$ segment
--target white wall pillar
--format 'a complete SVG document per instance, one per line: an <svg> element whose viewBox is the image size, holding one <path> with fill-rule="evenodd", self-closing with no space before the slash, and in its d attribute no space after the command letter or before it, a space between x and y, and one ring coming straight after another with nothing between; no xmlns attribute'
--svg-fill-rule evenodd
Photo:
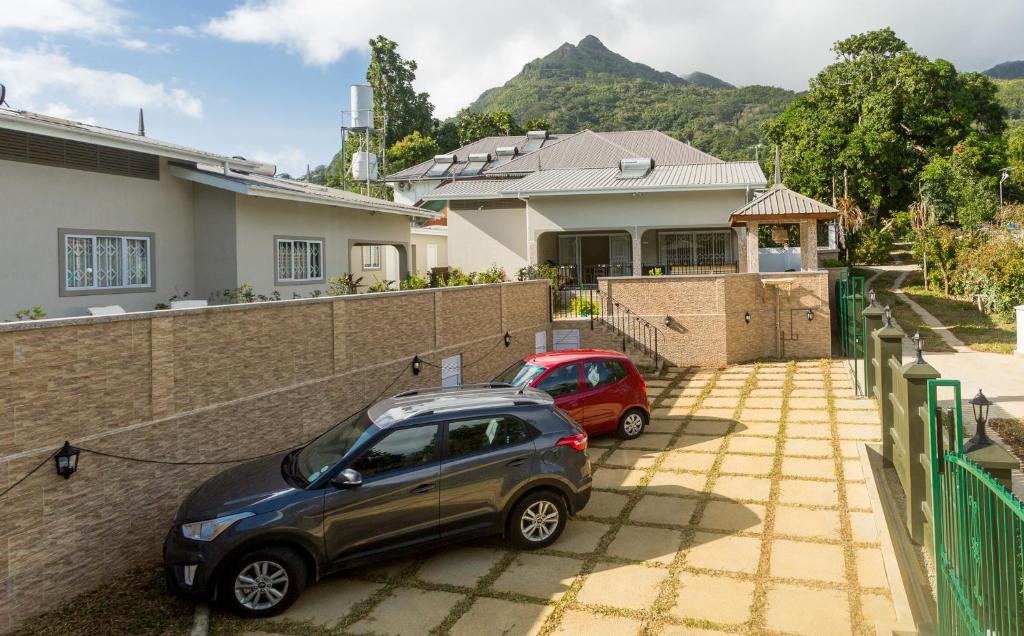
<svg viewBox="0 0 1024 636"><path fill-rule="evenodd" d="M749 222L746 227L746 239L745 243L746 253L746 272L755 273L760 272L758 239L759 229L759 224L755 222Z"/></svg>
<svg viewBox="0 0 1024 636"><path fill-rule="evenodd" d="M1020 305L1015 307L1016 314L1017 336L1017 342L1016 355L1020 356L1024 356L1024 305Z"/></svg>

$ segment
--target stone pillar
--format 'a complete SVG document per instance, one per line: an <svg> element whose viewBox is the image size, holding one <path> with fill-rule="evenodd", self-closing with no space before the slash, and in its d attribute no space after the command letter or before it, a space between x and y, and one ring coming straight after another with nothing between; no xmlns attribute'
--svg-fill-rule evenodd
<svg viewBox="0 0 1024 636"><path fill-rule="evenodd" d="M882 327L884 310L874 303L863 310L862 314L865 320L865 340L866 354L865 383L865 393L869 396L874 396L877 375L874 362L877 356L877 344L872 334Z"/></svg>
<svg viewBox="0 0 1024 636"><path fill-rule="evenodd" d="M906 383L906 401L903 406L907 426L906 435L900 437L906 445L907 481L904 485L906 492L906 523L911 539L918 544L925 543L926 521L924 510L929 496L927 490L931 488L930 475L930 466L925 465L931 451L925 440L930 440L927 385L928 380L941 377L939 373L932 365L914 360L903 365L901 373Z"/></svg>
<svg viewBox="0 0 1024 636"><path fill-rule="evenodd" d="M801 221L800 226L801 271L816 271L818 268L817 245L817 221L815 219Z"/></svg>
<svg viewBox="0 0 1024 636"><path fill-rule="evenodd" d="M758 236L759 224L755 222L747 223L746 230L746 239L745 243L746 259L746 272L753 273L759 272L759 255Z"/></svg>
<svg viewBox="0 0 1024 636"><path fill-rule="evenodd" d="M894 361L897 370L901 364L903 332L891 326L884 326L872 334L874 357L869 359L869 368L874 367L875 382L873 395L878 405L881 417L883 456L886 463L890 465L893 463L893 428L895 424L891 395L894 388L894 378L895 370L889 361Z"/></svg>

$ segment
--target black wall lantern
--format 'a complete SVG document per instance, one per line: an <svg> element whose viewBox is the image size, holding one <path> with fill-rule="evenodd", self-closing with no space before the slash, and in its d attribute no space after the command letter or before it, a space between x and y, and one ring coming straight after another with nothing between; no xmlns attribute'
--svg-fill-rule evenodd
<svg viewBox="0 0 1024 636"><path fill-rule="evenodd" d="M814 315L814 310L810 307L807 311L806 316L808 321L813 321L815 314Z"/></svg>
<svg viewBox="0 0 1024 636"><path fill-rule="evenodd" d="M744 315L744 319L747 324L749 324L750 323L752 318L750 313L748 310Z"/></svg>
<svg viewBox="0 0 1024 636"><path fill-rule="evenodd" d="M413 359L411 365L413 375L418 375L422 369L422 361L417 354Z"/></svg>
<svg viewBox="0 0 1024 636"><path fill-rule="evenodd" d="M54 456L57 472L67 480L76 472L80 450L72 446L66 440L63 446Z"/></svg>
<svg viewBox="0 0 1024 636"><path fill-rule="evenodd" d="M992 403L979 388L978 394L970 401L976 423L976 432L968 442L964 445L964 452L966 453L976 449L988 446L994 442L986 434L986 424Z"/></svg>
<svg viewBox="0 0 1024 636"><path fill-rule="evenodd" d="M672 317L668 315L666 315L664 319L664 323L666 327L669 327L672 323Z"/></svg>
<svg viewBox="0 0 1024 636"><path fill-rule="evenodd" d="M504 335L504 344L506 348L510 346L512 341L512 336L507 330Z"/></svg>

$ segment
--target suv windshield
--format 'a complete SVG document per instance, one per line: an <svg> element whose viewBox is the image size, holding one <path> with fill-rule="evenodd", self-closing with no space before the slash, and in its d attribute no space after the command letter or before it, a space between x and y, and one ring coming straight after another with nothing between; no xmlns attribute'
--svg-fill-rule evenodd
<svg viewBox="0 0 1024 636"><path fill-rule="evenodd" d="M334 466L354 447L362 440L374 434L373 423L366 410L362 410L333 427L298 451L294 461L294 472L308 484L313 482Z"/></svg>
<svg viewBox="0 0 1024 636"><path fill-rule="evenodd" d="M526 386L538 376L545 371L545 367L523 361L518 361L500 374L492 381L496 382L505 383L515 386Z"/></svg>

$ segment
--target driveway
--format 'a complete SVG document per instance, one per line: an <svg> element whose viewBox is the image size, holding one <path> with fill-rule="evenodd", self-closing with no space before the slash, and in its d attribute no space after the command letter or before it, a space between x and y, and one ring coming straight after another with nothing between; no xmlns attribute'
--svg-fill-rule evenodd
<svg viewBox="0 0 1024 636"><path fill-rule="evenodd" d="M257 623L215 616L216 633L285 634L336 633L420 634L557 634L874 633L874 622L897 620L858 446L880 438L874 402L854 398L849 377L840 361L740 365L720 370L672 369L664 380L649 380L655 415L646 434L626 443L611 437L592 438L590 453L596 468L594 499L550 549L516 553L496 539L449 548L433 554L386 563L325 580L310 589L280 620Z"/></svg>

